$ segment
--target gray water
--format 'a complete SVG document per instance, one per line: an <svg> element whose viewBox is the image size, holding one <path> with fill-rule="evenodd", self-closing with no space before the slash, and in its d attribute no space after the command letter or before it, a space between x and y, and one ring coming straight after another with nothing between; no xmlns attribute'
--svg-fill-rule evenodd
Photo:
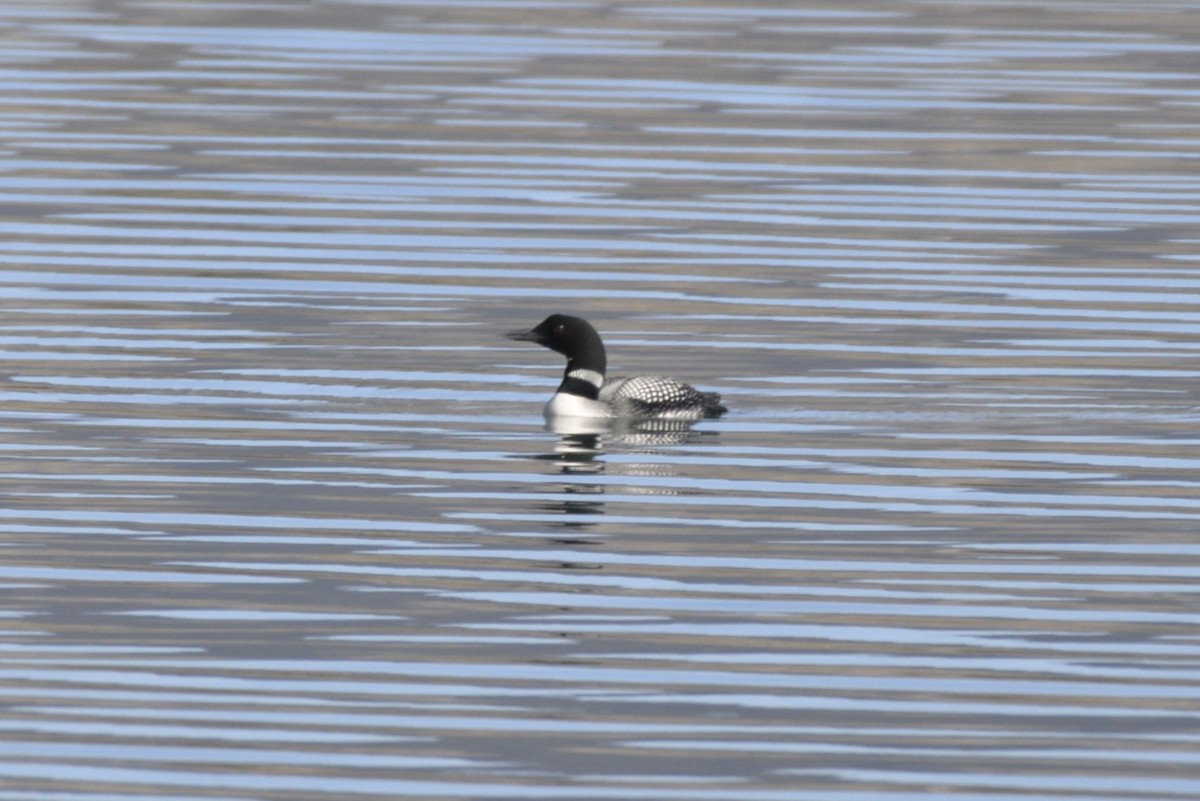
<svg viewBox="0 0 1200 801"><path fill-rule="evenodd" d="M0 9L0 694L0 793L6 801L413 798L686 799L1188 799L1200 794L1200 394L1196 379L1200 340L1200 28L1192 2L591 3L587 2L27 2ZM586 315L604 332L614 373L668 373L723 395L732 412L687 430L624 431L594 439L547 432L539 413L562 371L558 355L499 336L557 310Z"/></svg>

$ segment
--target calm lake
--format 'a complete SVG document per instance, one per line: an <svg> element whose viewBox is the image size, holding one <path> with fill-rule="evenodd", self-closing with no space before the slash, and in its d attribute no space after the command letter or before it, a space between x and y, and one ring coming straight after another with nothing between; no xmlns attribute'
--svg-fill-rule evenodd
<svg viewBox="0 0 1200 801"><path fill-rule="evenodd" d="M665 2L289 0L17 0L0 7L0 788L4 801L427 799L674 799L680 801L1194 799L1200 791L1200 28L1191 0L1024 2ZM502 337L557 311L585 316L604 333L612 374L668 374L722 394L730 414L686 428L640 428L591 438L555 434L540 415L563 370L559 355Z"/></svg>

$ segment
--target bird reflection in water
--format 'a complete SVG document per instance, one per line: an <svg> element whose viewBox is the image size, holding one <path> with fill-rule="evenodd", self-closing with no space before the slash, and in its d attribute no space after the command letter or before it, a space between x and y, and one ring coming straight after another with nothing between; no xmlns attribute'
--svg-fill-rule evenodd
<svg viewBox="0 0 1200 801"><path fill-rule="evenodd" d="M604 453L650 453L659 447L715 441L717 432L694 429L695 420L637 420L582 418L555 418L547 421L546 428L559 435L553 451L535 455L531 458L554 463L562 476L574 479L559 485L560 498L538 504L539 510L563 516L555 525L577 531L597 525L604 512L604 496L608 482L587 482L587 476L629 476L634 482L639 475L661 475L671 467L661 462L624 462L613 464L603 460ZM586 544L589 539L556 539L559 543Z"/></svg>

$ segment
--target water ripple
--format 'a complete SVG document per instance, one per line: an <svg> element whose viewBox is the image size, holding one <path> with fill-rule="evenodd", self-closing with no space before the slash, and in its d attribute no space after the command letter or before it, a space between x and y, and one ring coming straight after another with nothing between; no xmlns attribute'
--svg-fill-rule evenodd
<svg viewBox="0 0 1200 801"><path fill-rule="evenodd" d="M0 10L7 46L0 58L0 189L9 212L0 223L0 594L0 770L6 799L246 798L863 799L1186 799L1195 795L1200 673L1196 336L1200 329L1197 148L1194 3L1025 3L1020 14L983 3L861 5L437 3L184 4L153 0L99 9L16 3ZM672 374L724 395L730 415L690 427L629 426L582 437L545 430L539 410L561 378L559 357L500 336L561 309L587 315L604 332L612 372Z"/></svg>

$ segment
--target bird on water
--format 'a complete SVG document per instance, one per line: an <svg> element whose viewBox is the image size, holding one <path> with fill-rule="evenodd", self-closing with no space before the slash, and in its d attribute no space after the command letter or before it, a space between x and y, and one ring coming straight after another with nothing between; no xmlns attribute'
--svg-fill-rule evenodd
<svg viewBox="0 0 1200 801"><path fill-rule="evenodd" d="M606 352L600 336L594 327L582 318L554 313L532 329L511 332L506 335L513 340L534 342L566 356L567 362L562 381L543 411L546 418L568 417L688 420L719 417L727 411L717 393L699 391L684 382L658 376L615 377L606 380Z"/></svg>

